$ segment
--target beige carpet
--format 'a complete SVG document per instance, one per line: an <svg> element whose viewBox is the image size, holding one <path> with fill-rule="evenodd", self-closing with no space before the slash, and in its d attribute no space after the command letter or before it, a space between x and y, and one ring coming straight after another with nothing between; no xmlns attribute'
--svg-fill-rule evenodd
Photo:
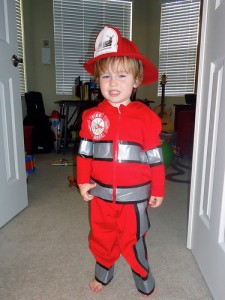
<svg viewBox="0 0 225 300"><path fill-rule="evenodd" d="M94 299L103 300L143 299L135 289L130 269L122 257L116 265L114 279L100 294L95 294L88 290L88 281L93 278L95 262L88 249L88 235L89 231L88 212L88 204L83 201L74 187L70 188L68 185L67 176L74 175L74 167L51 166L52 161L62 158L62 154L36 154L36 172L29 175L28 182L29 207L0 229L0 300L90 300ZM190 251L186 247L187 223L187 209L189 185L167 181L167 190L164 205L160 208L149 211L152 226L147 237L150 264L156 281L157 291L153 299L164 300L208 300L212 299L206 285ZM72 154L67 154L66 158L72 160ZM187 173L184 177L191 176Z"/></svg>

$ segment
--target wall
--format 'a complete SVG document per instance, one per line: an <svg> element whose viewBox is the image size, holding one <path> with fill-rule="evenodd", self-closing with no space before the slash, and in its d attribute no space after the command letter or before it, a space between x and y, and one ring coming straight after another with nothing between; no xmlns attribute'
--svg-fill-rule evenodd
<svg viewBox="0 0 225 300"><path fill-rule="evenodd" d="M54 54L54 39L53 16L52 0L23 0L25 40L25 65L27 80L27 89L30 90L41 91L43 96L45 105L46 113L50 114L52 110L58 108L53 102L62 98L56 96L55 77ZM51 49L51 64L49 65L42 64L42 40L49 40Z"/></svg>
<svg viewBox="0 0 225 300"><path fill-rule="evenodd" d="M54 38L53 15L53 5L52 0L23 0L25 40L25 67L27 79L27 89L41 91L43 95L46 112L48 115L53 110L58 108L54 101L62 99L69 99L69 96L56 96L55 76L54 55ZM134 0L133 3L133 29L132 27L133 40L138 46L140 52L151 60L157 68L158 64L159 54L160 15L160 0ZM156 102L151 106L153 107L160 104L160 99L157 95L157 83L139 88L137 96L142 99L146 98ZM43 65L41 59L42 54L41 51L42 45L41 43L44 38L50 41L52 63L49 65ZM166 97L166 103L173 108L173 103L185 103L183 98L176 98ZM162 73L158 75L161 77Z"/></svg>

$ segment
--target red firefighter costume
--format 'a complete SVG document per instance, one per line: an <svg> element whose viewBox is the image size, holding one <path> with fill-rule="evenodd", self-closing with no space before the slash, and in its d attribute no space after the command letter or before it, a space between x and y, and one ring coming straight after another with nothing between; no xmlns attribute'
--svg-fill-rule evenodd
<svg viewBox="0 0 225 300"><path fill-rule="evenodd" d="M154 289L154 280L151 274L147 258L147 251L145 243L145 235L150 226L147 211L150 194L156 196L164 196L164 178L165 178L162 154L160 145L159 134L161 130L161 119L143 103L137 101L129 103L127 106L113 107L106 99L96 107L83 112L82 127L80 133L81 140L77 162L77 184L92 182L98 183L96 187L89 192L95 196L91 202L91 224L90 249L96 259L96 280L106 285L113 277L113 266L118 257L122 254L131 267L137 289L144 294L151 294Z"/></svg>
<svg viewBox="0 0 225 300"><path fill-rule="evenodd" d="M160 145L159 134L161 130L161 122L157 115L141 102L132 102L125 106L120 104L119 108L111 106L106 99L96 107L85 111L82 118L82 127L80 132L81 140L77 161L77 183L80 184L92 182L98 184L90 192L95 196L91 201L91 224L90 249L96 259L95 279L105 285L113 278L114 264L118 258L122 254L131 267L137 289L143 294L150 295L154 290L154 278L152 277L147 257L147 250L145 242L145 235L150 226L147 210L150 194L159 197L164 195L164 179L165 179L162 153ZM135 58L142 63L143 71L143 78L141 85L152 83L156 81L158 77L157 71L153 64L145 57L141 55L135 44L121 35L118 29L106 26L97 36L95 44L94 57L84 64L85 70L94 76L95 61L112 56L118 56Z"/></svg>

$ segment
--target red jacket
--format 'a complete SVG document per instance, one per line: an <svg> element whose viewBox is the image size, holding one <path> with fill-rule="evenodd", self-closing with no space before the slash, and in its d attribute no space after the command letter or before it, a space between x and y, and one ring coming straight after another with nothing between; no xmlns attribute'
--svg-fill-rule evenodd
<svg viewBox="0 0 225 300"><path fill-rule="evenodd" d="M84 111L82 118L82 127L80 132L81 144L77 158L77 184L89 183L91 177L95 181L101 183L106 186L113 186L113 189L117 187L129 187L141 185L151 181L151 195L156 196L164 196L165 175L162 154L161 159L153 157L155 152L158 157L158 150L161 144L159 137L161 130L161 120L155 113L144 104L137 101L129 103L127 106L122 105L118 108L112 106L106 99L96 107ZM145 162L138 161L139 151L142 158L143 154ZM146 163L146 152L151 161ZM91 148L94 143L94 158Z"/></svg>

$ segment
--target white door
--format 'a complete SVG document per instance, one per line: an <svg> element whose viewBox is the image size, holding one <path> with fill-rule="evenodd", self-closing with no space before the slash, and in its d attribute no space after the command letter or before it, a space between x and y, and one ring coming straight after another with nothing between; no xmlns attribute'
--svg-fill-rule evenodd
<svg viewBox="0 0 225 300"><path fill-rule="evenodd" d="M15 2L14 0L0 0L0 227L2 226L28 205L26 179L23 135L22 118L22 113L19 77L19 68L17 68L12 65L11 58L13 54L17 55L17 40L16 25Z"/></svg>
<svg viewBox="0 0 225 300"><path fill-rule="evenodd" d="M215 300L225 300L225 119L224 115L225 109L225 36L224 32L225 24L225 0L204 0L203 9L203 18L200 57L199 76L197 98L195 134L193 157L189 215L188 246L192 251L195 258L211 292Z"/></svg>

